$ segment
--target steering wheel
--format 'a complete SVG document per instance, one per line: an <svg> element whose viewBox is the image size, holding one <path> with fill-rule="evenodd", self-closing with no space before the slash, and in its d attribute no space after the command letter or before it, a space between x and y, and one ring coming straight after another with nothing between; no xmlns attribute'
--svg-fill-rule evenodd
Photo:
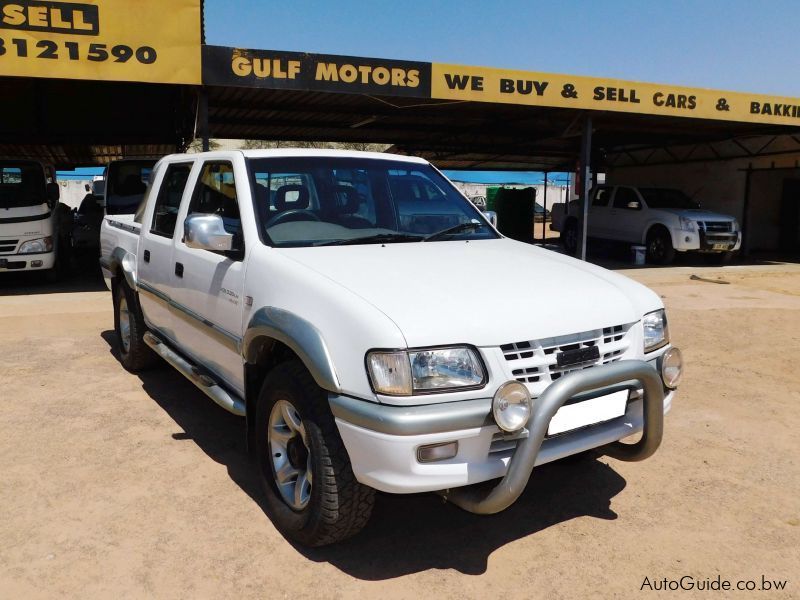
<svg viewBox="0 0 800 600"><path fill-rule="evenodd" d="M276 215L269 219L265 225L265 229L287 221L290 217L297 216L302 216L308 218L294 219L290 220L302 220L321 221L318 215L312 211L307 209L291 209Z"/></svg>

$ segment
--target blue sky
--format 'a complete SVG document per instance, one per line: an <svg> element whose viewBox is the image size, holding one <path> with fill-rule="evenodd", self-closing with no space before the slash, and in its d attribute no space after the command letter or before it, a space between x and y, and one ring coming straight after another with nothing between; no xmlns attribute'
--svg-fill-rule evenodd
<svg viewBox="0 0 800 600"><path fill-rule="evenodd" d="M767 3L741 0L635 0L576 1L498 0L490 2L443 0L357 0L272 2L259 0L206 0L206 37L209 44L470 64L596 76L781 95L800 96L798 69L800 50L800 13L797 1L773 0Z"/></svg>

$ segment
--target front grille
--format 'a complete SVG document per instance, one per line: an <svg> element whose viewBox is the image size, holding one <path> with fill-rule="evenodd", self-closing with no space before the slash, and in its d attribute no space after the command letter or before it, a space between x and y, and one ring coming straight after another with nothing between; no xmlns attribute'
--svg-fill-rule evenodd
<svg viewBox="0 0 800 600"><path fill-rule="evenodd" d="M0 254L4 254L13 253L15 250L19 241L20 240L11 239L13 240L0 240Z"/></svg>
<svg viewBox="0 0 800 600"><path fill-rule="evenodd" d="M620 360L630 346L628 335L632 324L627 324L562 336L531 341L523 341L502 345L501 349L511 368L512 375L516 380L529 385L536 396L550 383L571 372ZM587 362L561 367L557 363L557 354L560 352L597 346L599 351L599 358Z"/></svg>
<svg viewBox="0 0 800 600"><path fill-rule="evenodd" d="M721 222L715 221L700 221L698 224L701 231L704 231L710 233L715 232L727 233L732 231L732 222L728 221Z"/></svg>

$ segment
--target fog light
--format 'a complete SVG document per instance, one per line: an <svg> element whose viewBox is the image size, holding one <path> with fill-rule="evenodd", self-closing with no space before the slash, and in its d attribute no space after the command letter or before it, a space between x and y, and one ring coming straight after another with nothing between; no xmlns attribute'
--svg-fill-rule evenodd
<svg viewBox="0 0 800 600"><path fill-rule="evenodd" d="M440 461L455 457L458 450L458 441L447 442L422 446L417 449L417 460L422 463Z"/></svg>
<svg viewBox="0 0 800 600"><path fill-rule="evenodd" d="M518 431L526 425L530 417L531 411L531 399L527 387L518 381L508 381L499 387L493 398L492 408L494 419L500 428L508 432Z"/></svg>
<svg viewBox="0 0 800 600"><path fill-rule="evenodd" d="M32 268L35 268L43 266L43 261L41 260L35 260L30 263Z"/></svg>
<svg viewBox="0 0 800 600"><path fill-rule="evenodd" d="M661 358L661 375L665 386L671 389L675 389L681 381L683 367L682 354L678 348L672 347L665 352Z"/></svg>

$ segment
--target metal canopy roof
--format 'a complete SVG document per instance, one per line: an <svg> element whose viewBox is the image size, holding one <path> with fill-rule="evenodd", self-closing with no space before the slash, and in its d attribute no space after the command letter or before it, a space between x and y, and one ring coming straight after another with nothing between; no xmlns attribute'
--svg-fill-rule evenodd
<svg viewBox="0 0 800 600"><path fill-rule="evenodd" d="M122 157L156 156L184 149L195 136L242 139L386 143L396 152L423 156L444 169L574 171L579 157L583 116L590 114L593 127L592 162L597 169L628 165L676 163L793 153L800 151L800 100L576 77L404 61L202 46L203 86L0 76L0 156L29 157L52 162L61 168L101 164ZM514 95L501 90L506 81L518 86ZM681 98L674 107L663 101L667 95ZM569 97L570 86L580 91L580 97ZM606 90L598 101L598 89Z"/></svg>
<svg viewBox="0 0 800 600"><path fill-rule="evenodd" d="M589 113L593 127L592 162L598 169L616 165L708 159L717 160L798 150L800 142L787 136L800 128L800 99L795 99L564 75L384 59L203 46L203 79L208 105L208 133L212 138L391 143L393 151L424 156L442 168L493 170L573 170L579 157L583 117ZM773 138L785 135L790 142L775 145ZM755 149L746 142L756 138Z"/></svg>
<svg viewBox="0 0 800 600"><path fill-rule="evenodd" d="M441 168L471 170L574 170L580 147L580 110L548 107L335 93L214 86L207 88L209 108L209 134L219 138L307 141L368 142L392 144L391 152L423 156ZM592 111L594 127L594 162L597 166L642 162L647 158L670 162L688 160L731 158L750 155L736 144L717 150L725 140L771 137L798 130L787 126L596 111ZM687 157L685 151L673 156L655 149L686 146L705 146Z"/></svg>

